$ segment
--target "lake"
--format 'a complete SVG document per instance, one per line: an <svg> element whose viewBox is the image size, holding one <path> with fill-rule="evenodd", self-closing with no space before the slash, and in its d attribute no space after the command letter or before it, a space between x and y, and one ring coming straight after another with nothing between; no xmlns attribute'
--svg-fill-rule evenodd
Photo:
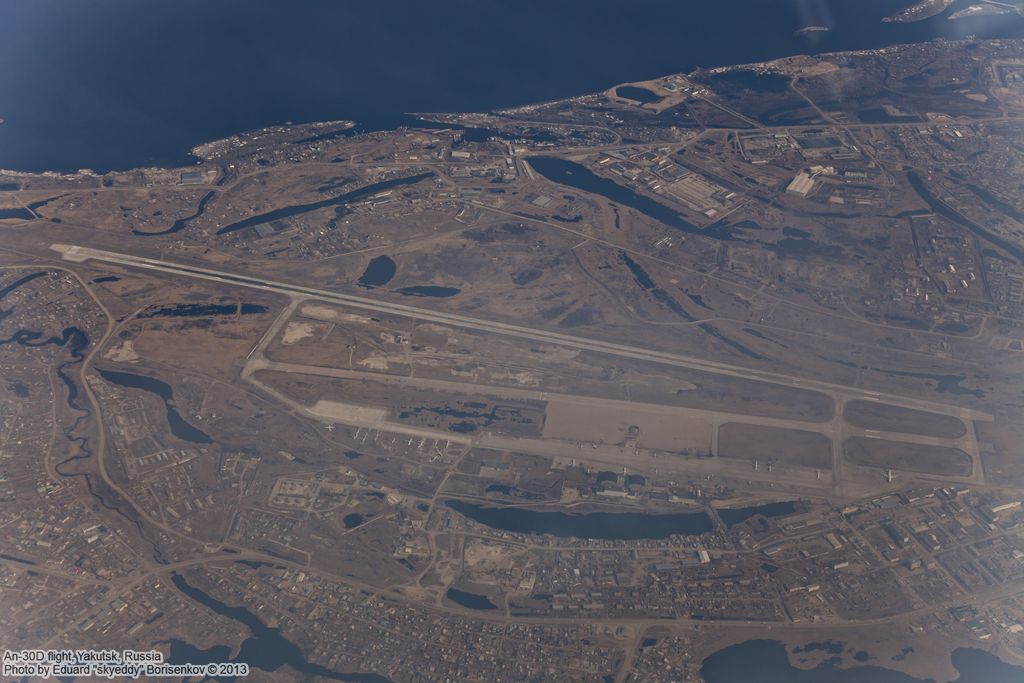
<svg viewBox="0 0 1024 683"><path fill-rule="evenodd" d="M750 640L719 650L708 657L702 662L701 674L707 683L842 683L935 683L929 679L916 678L894 670L872 665L837 668L827 661L812 669L799 669L790 663L785 647L776 640ZM1024 669L1012 666L981 650L960 647L953 652L952 661L960 675L953 683L1024 683Z"/></svg>
<svg viewBox="0 0 1024 683"><path fill-rule="evenodd" d="M527 158L527 162L539 174L552 182L602 196L610 202L627 206L659 222L685 232L726 240L730 239L728 232L712 227L702 229L686 220L677 210L661 202L641 194L619 182L597 175L581 164L561 158L536 156Z"/></svg>
<svg viewBox="0 0 1024 683"><path fill-rule="evenodd" d="M376 257L370 261L357 283L360 287L371 288L381 286L388 283L394 276L397 270L397 265L394 260L384 254Z"/></svg>
<svg viewBox="0 0 1024 683"><path fill-rule="evenodd" d="M364 130L388 128L407 122L405 112L482 110L561 98L695 68L765 60L790 54L872 48L939 37L1010 37L1024 34L1024 18L1008 15L947 21L948 14L969 5L972 0L957 0L945 14L912 24L881 23L882 18L910 4L910 0L635 0L592 0L585 4L539 0L452 0L448 2L295 0L286 4L269 0L93 0L87 3L58 0L6 0L0 4L0 119L0 167L23 170L125 169L142 165L189 164L189 150L197 144L247 130L280 123L352 119ZM830 32L793 33L809 25L829 26Z"/></svg>
<svg viewBox="0 0 1024 683"><path fill-rule="evenodd" d="M184 419L177 410L173 401L173 390L170 385L160 380L143 375L109 370L96 369L98 373L104 380L125 388L138 389L155 394L164 401L167 421L172 434L178 438L188 442L199 444L209 444L213 442L210 436Z"/></svg>
<svg viewBox="0 0 1024 683"><path fill-rule="evenodd" d="M455 296L462 291L458 288L432 285L417 285L398 289L397 292L404 295L413 296L439 298L445 298Z"/></svg>
<svg viewBox="0 0 1024 683"><path fill-rule="evenodd" d="M332 670L308 661L300 648L282 635L280 629L266 626L258 616L243 606L231 606L211 596L199 588L188 583L183 576L175 573L171 575L172 584L185 596L222 616L245 625L252 635L242 643L237 656L233 659L229 658L231 647L224 645L216 645L207 649L200 649L183 640L176 639L169 641L170 651L167 661L173 664L191 663L202 664L217 662L246 662L254 669L274 673L285 665L311 679L317 678L355 683L391 683L389 678L373 673L346 673ZM213 679L229 682L239 679L226 677Z"/></svg>
<svg viewBox="0 0 1024 683"><path fill-rule="evenodd" d="M697 535L713 531L713 526L710 517L704 511L662 514L631 512L614 513L606 512L570 513L551 511L544 511L515 507L489 507L458 500L446 500L445 505L463 516L491 528L519 533L546 534L564 538L573 537L583 539L625 540L662 539L675 535Z"/></svg>
<svg viewBox="0 0 1024 683"><path fill-rule="evenodd" d="M284 207L238 221L222 227L216 231L218 235L227 234L251 227L315 211L326 207L342 205L367 198L377 193L401 186L414 184L434 175L428 172L374 183L329 199L303 204Z"/></svg>
<svg viewBox="0 0 1024 683"><path fill-rule="evenodd" d="M485 611L498 609L498 607L485 596L460 590L452 587L447 590L446 595L447 598L457 604L468 609L481 610Z"/></svg>
<svg viewBox="0 0 1024 683"><path fill-rule="evenodd" d="M721 508L717 510L718 515L728 529L754 516L759 515L766 517L778 517L793 514L796 510L796 505L794 501L779 501L756 506L736 508Z"/></svg>

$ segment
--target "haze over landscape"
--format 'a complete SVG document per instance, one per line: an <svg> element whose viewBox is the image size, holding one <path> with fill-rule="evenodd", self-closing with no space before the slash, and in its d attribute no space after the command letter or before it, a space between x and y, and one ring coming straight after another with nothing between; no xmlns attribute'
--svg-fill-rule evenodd
<svg viewBox="0 0 1024 683"><path fill-rule="evenodd" d="M166 2L10 0L0 3L0 515L0 643L3 680L586 681L605 683L1016 683L1024 677L1024 5L1017 0L799 0L379 3Z"/></svg>

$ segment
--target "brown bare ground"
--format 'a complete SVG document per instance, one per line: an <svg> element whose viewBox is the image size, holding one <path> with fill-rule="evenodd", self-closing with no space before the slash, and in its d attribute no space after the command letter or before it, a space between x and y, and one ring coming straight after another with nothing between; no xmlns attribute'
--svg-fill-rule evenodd
<svg viewBox="0 0 1024 683"><path fill-rule="evenodd" d="M956 448L862 437L850 437L844 442L843 449L845 459L854 464L872 467L885 468L930 474L960 476L970 476L972 472L972 460L969 454Z"/></svg>
<svg viewBox="0 0 1024 683"><path fill-rule="evenodd" d="M934 437L951 438L958 438L966 434L966 427L961 419L953 416L907 408L873 401L857 400L845 404L844 417L850 424L861 428L915 434Z"/></svg>
<svg viewBox="0 0 1024 683"><path fill-rule="evenodd" d="M832 445L830 439L822 433L795 429L755 425L736 422L722 424L719 430L718 455L722 457L763 461L774 461L792 465L822 469L831 468L832 454Z"/></svg>

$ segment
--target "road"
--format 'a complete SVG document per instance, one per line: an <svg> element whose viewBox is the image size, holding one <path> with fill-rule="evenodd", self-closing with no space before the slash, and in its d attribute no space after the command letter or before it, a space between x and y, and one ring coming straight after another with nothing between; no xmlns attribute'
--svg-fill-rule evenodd
<svg viewBox="0 0 1024 683"><path fill-rule="evenodd" d="M130 576L102 582L115 588L114 594L98 604L89 615L100 612L109 604L151 578L163 576L194 567L220 563L231 563L244 560L264 562L303 571L312 571L334 582L371 594L404 602L408 601L421 609L466 617L488 622L513 623L579 624L579 617L547 617L534 615L523 617L484 613L447 604L435 605L408 599L400 590L385 588L356 579L350 575L342 576L324 568L311 566L256 551L244 550L240 552L212 554L152 568ZM892 616L817 622L770 621L741 619L714 621L716 627L763 627L768 624L775 629L813 630L819 628L830 630L890 624L896 617L901 619L924 616L963 603L964 597L959 596L940 601ZM972 597L972 603L979 606L1015 597L1024 593L1020 586L1011 583L976 592ZM666 624L665 620L627 617L586 618L592 624L651 626ZM673 625L706 626L709 620L675 617L669 622ZM52 574L64 576L52 570L47 571ZM6 561L0 560L0 565L8 565ZM82 577L76 577L72 580L82 581Z"/></svg>

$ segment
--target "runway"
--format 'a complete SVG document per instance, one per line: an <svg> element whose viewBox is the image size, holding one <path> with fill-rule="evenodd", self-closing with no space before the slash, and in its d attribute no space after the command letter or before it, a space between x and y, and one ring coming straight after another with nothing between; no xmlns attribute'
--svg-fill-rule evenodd
<svg viewBox="0 0 1024 683"><path fill-rule="evenodd" d="M886 402L907 407L972 419L991 420L993 416L957 406L880 392L861 390L847 386L758 370L681 354L667 352L566 334L543 329L428 309L361 296L341 293L249 275L245 275L203 267L101 250L76 245L54 244L49 248L62 254L63 259L74 262L98 261L265 291L302 299L319 301L364 310L395 315L512 337L528 339L565 347L662 364L688 368L746 379L752 379L780 385L820 391L833 396L853 397Z"/></svg>
<svg viewBox="0 0 1024 683"><path fill-rule="evenodd" d="M843 462L841 443L846 436L856 435L921 443L944 441L910 434L893 434L858 429L842 420L842 406L851 399L877 401L964 418L969 427L967 436L953 441L971 455L974 465L971 477L948 479L980 483L984 482L972 419L991 420L990 415L962 407L767 372L689 356L413 306L209 268L71 245L54 244L50 248L61 253L65 261L82 262L92 260L280 294L292 298L248 356L242 378L258 385L279 400L319 421L380 429L422 438L453 438L449 433L398 424L385 419L368 420L338 406L304 406L257 380L253 375L258 369L354 378L357 373L338 369L269 362L262 354L302 301L315 301L547 343L559 346L771 383L778 385L822 392L834 398L837 410L830 419L819 423L763 418L747 415L660 406L657 410L708 419L712 426L711 452L715 453L719 427L727 421L802 429L824 433L833 443L832 472L790 466L770 472L751 470L749 463L715 457L710 459L667 457L668 453L642 448L631 450L605 444L579 444L558 439L533 439L486 433L471 439L452 439L478 447L525 452L567 460L577 459L642 469L685 470L695 474L727 476L784 484L801 489L850 493L852 489L876 489L875 476L865 468ZM487 387L485 392L508 397L539 399L558 397L524 389ZM406 380L383 375L374 379L388 383L405 382L436 389L456 389L443 381ZM617 402L588 397L570 398L626 409ZM458 383L460 389L486 389ZM931 479L928 475L914 474L913 478Z"/></svg>

